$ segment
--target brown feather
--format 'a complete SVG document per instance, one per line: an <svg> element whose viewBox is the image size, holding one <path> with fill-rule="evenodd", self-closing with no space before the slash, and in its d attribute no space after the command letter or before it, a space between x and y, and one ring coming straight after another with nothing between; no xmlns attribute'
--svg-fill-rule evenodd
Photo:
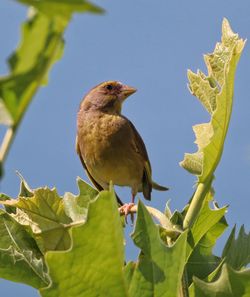
<svg viewBox="0 0 250 297"><path fill-rule="evenodd" d="M104 190L102 186L96 181L90 173L81 155L80 149L78 143L78 137L76 137L76 151L79 157L83 167L85 170L88 177L92 183L99 192L103 190ZM117 201L120 207L121 206L124 204L116 193L115 193Z"/></svg>
<svg viewBox="0 0 250 297"><path fill-rule="evenodd" d="M127 121L129 125L133 132L134 140L135 151L140 155L143 160L144 164L144 167L142 179L142 191L144 196L146 200L151 200L152 185L151 170L151 166L146 148L146 147L139 133L136 129L132 122L127 119L127 118L123 116ZM149 169L149 173L146 167L146 164L148 164Z"/></svg>
<svg viewBox="0 0 250 297"><path fill-rule="evenodd" d="M133 198L138 192L142 191L145 198L151 200L152 187L159 190L164 190L168 189L155 183L152 179L152 171L146 147L140 135L133 124L125 117L121 113L122 102L137 90L133 88L114 81L109 81L100 84L91 90L85 97L80 106L77 123L77 132L79 139L79 143L77 143L77 152L89 178L98 190L106 189L110 181L119 186L127 186L131 187ZM121 203L120 199L118 198L119 203Z"/></svg>

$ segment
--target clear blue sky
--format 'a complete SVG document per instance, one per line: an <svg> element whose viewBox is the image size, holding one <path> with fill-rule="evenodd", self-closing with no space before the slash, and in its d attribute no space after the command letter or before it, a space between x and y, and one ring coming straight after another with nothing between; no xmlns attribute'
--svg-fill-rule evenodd
<svg viewBox="0 0 250 297"><path fill-rule="evenodd" d="M152 163L154 180L171 188L168 193L153 193L152 205L163 210L167 200L171 198L171 209L181 209L192 195L195 178L179 167L178 162L182 160L184 153L195 151L194 138L191 126L208 120L208 116L197 100L188 92L186 73L187 68L205 70L202 54L213 51L215 43L220 40L222 19L227 16L234 31L239 33L241 37L250 39L250 0L233 1L225 0L204 2L196 0L185 1L99 0L98 4L106 9L106 15L75 15L65 35L66 45L63 59L54 66L50 76L49 85L39 91L27 112L6 162L5 175L0 187L0 191L14 196L18 193L19 181L14 171L19 169L32 188L46 185L57 188L61 195L66 191L77 192L75 179L79 175L86 179L75 152L76 114L80 100L91 87L105 80L118 80L136 87L139 91L128 99L124 106L124 114L132 120L144 139ZM250 169L250 59L249 44L247 44L238 67L236 76L233 114L222 160L217 170L214 185L216 193L215 198L221 206L227 204L231 205L227 217L230 226L244 224L249 231ZM27 8L13 1L2 0L0 4L0 72L5 75L8 70L5 60L17 45L20 35L20 25L26 18ZM10 297L17 296L36 297L38 293L31 288L1 280L0 285L1 296ZM129 247L127 251L128 258L135 258L138 252L132 248L128 237ZM130 197L128 189L120 192L123 200L129 201ZM220 251L225 235L216 250ZM128 227L127 234L133 230Z"/></svg>

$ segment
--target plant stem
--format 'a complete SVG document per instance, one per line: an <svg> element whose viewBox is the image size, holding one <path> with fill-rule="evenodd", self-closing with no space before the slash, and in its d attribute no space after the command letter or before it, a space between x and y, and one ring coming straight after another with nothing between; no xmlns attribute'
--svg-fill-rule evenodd
<svg viewBox="0 0 250 297"><path fill-rule="evenodd" d="M204 200L207 193L210 188L213 178L213 176L212 176L204 183L199 183L197 187L196 191L193 197L185 217L183 224L183 229L191 228L195 221L200 211Z"/></svg>
<svg viewBox="0 0 250 297"><path fill-rule="evenodd" d="M10 147L15 135L15 129L13 127L9 127L6 132L3 139L0 149L0 164L4 164L3 163L5 160L9 151Z"/></svg>
<svg viewBox="0 0 250 297"><path fill-rule="evenodd" d="M163 213L156 209L152 207L146 206L146 207L148 211L153 217L159 221L160 225L164 228L166 232L169 237L174 238L178 237L182 232L183 231L179 229L171 223L171 222ZM130 209L130 213L136 213L137 211L137 205L135 205Z"/></svg>

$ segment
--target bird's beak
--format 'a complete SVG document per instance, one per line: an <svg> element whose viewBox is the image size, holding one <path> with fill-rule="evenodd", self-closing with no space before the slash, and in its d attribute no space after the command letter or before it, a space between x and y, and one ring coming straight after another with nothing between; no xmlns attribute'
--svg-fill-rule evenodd
<svg viewBox="0 0 250 297"><path fill-rule="evenodd" d="M134 88L126 85L123 85L121 91L121 95L123 96L121 96L123 100L125 99L137 91L138 90Z"/></svg>

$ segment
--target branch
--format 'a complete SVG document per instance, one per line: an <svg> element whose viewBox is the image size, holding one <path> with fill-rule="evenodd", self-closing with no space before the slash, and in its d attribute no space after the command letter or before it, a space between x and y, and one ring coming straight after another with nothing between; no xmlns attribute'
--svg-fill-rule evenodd
<svg viewBox="0 0 250 297"><path fill-rule="evenodd" d="M152 207L148 206L146 206L146 207L148 211L153 217L159 221L160 225L165 229L166 235L172 238L175 238L181 234L183 232L177 226L172 224L171 221L167 218L168 217L158 210ZM129 214L137 213L137 205L133 205L129 210ZM124 215L124 213L121 213L121 215Z"/></svg>
<svg viewBox="0 0 250 297"><path fill-rule="evenodd" d="M0 164L4 164L3 163L5 160L9 151L10 147L15 135L15 129L13 127L9 127L6 132L3 139L0 149Z"/></svg>

